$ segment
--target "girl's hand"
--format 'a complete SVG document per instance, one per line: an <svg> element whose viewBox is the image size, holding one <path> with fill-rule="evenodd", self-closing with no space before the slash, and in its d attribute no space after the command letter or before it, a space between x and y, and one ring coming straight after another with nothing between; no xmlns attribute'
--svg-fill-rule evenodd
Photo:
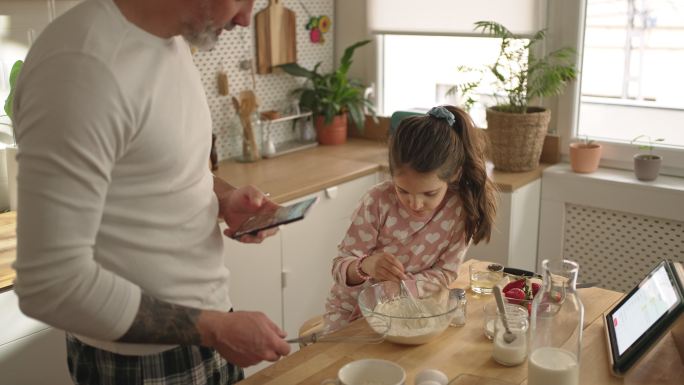
<svg viewBox="0 0 684 385"><path fill-rule="evenodd" d="M385 252L379 252L366 257L360 266L362 270L374 279L378 281L393 281L397 282L401 280L407 279L402 263L393 255Z"/></svg>

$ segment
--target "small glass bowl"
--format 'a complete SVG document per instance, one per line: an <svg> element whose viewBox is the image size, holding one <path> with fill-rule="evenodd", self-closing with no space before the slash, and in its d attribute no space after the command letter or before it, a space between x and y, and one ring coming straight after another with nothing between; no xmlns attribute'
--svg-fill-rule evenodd
<svg viewBox="0 0 684 385"><path fill-rule="evenodd" d="M517 280L525 278L531 283L535 283L539 284L541 289L542 280L538 278L534 277L526 277L508 274L505 274L504 277L497 285L501 288L505 303L522 306L528 310L528 314L531 314L531 310L532 304L533 299L520 299L508 297L506 295L503 291L505 287L508 283L513 282Z"/></svg>

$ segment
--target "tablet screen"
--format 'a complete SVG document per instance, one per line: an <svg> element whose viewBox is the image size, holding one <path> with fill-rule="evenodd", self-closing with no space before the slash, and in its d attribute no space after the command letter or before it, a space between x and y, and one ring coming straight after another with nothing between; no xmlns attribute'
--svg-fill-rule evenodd
<svg viewBox="0 0 684 385"><path fill-rule="evenodd" d="M665 265L661 264L623 304L612 313L612 319L617 345L618 354L621 355L630 347L669 310L679 303L679 298L675 287L669 276Z"/></svg>

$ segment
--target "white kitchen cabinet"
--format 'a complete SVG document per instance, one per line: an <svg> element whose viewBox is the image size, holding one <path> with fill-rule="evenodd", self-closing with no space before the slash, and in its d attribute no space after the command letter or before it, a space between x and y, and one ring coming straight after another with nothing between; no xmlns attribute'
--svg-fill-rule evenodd
<svg viewBox="0 0 684 385"><path fill-rule="evenodd" d="M281 236L280 232L273 236L268 238L259 244L245 244L228 238L224 239L224 250L225 262L230 271L230 296L234 310L260 311L265 313L269 318L282 328L283 324L282 318L281 251ZM225 230L223 222L220 229Z"/></svg>
<svg viewBox="0 0 684 385"><path fill-rule="evenodd" d="M371 174L282 204L287 205L315 196L319 197L319 201L312 209L304 220L282 226L277 235L269 238L260 244L244 244L225 238L224 247L225 261L231 272L230 295L235 310L262 311L292 337L297 337L299 327L309 318L323 314L325 300L332 284L331 268L333 259L337 253L337 246L347 230L350 218L360 199L367 190L378 182L378 174ZM271 363L263 363L245 370L248 376Z"/></svg>
<svg viewBox="0 0 684 385"><path fill-rule="evenodd" d="M537 255L537 243L539 228L539 221L541 190L541 180L537 179L511 192L500 192L496 219L490 242L471 246L467 253L467 259L474 258L496 262L512 267L535 271Z"/></svg>
<svg viewBox="0 0 684 385"><path fill-rule="evenodd" d="M0 293L0 385L33 385L37 384L68 385L72 384L67 368L65 336L64 332L50 327L40 322L25 316L18 307L18 300L13 290Z"/></svg>
<svg viewBox="0 0 684 385"><path fill-rule="evenodd" d="M325 190L316 194L319 198L318 204L303 221L287 225L282 227L283 289L283 310L284 330L291 336L296 336L301 325L310 318L323 313L325 300L333 282L331 272L332 260L337 254L337 245L343 237L349 225L350 218L359 201L368 189L377 183L377 175L373 174Z"/></svg>

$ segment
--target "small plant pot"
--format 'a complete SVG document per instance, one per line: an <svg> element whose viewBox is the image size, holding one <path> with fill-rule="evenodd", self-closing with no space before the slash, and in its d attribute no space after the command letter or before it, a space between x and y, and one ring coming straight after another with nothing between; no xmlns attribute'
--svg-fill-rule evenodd
<svg viewBox="0 0 684 385"><path fill-rule="evenodd" d="M322 116L316 116L315 123L316 133L320 144L325 145L338 145L346 143L347 135L347 114L342 114L334 117L330 124L325 124L325 118Z"/></svg>
<svg viewBox="0 0 684 385"><path fill-rule="evenodd" d="M647 154L638 154L634 156L634 172L637 179L643 181L652 181L656 179L659 174L660 169L661 165L661 157L657 155Z"/></svg>
<svg viewBox="0 0 684 385"><path fill-rule="evenodd" d="M571 143L569 152L570 158L570 162L572 170L577 173L591 173L597 170L601 158L602 146L596 143Z"/></svg>

